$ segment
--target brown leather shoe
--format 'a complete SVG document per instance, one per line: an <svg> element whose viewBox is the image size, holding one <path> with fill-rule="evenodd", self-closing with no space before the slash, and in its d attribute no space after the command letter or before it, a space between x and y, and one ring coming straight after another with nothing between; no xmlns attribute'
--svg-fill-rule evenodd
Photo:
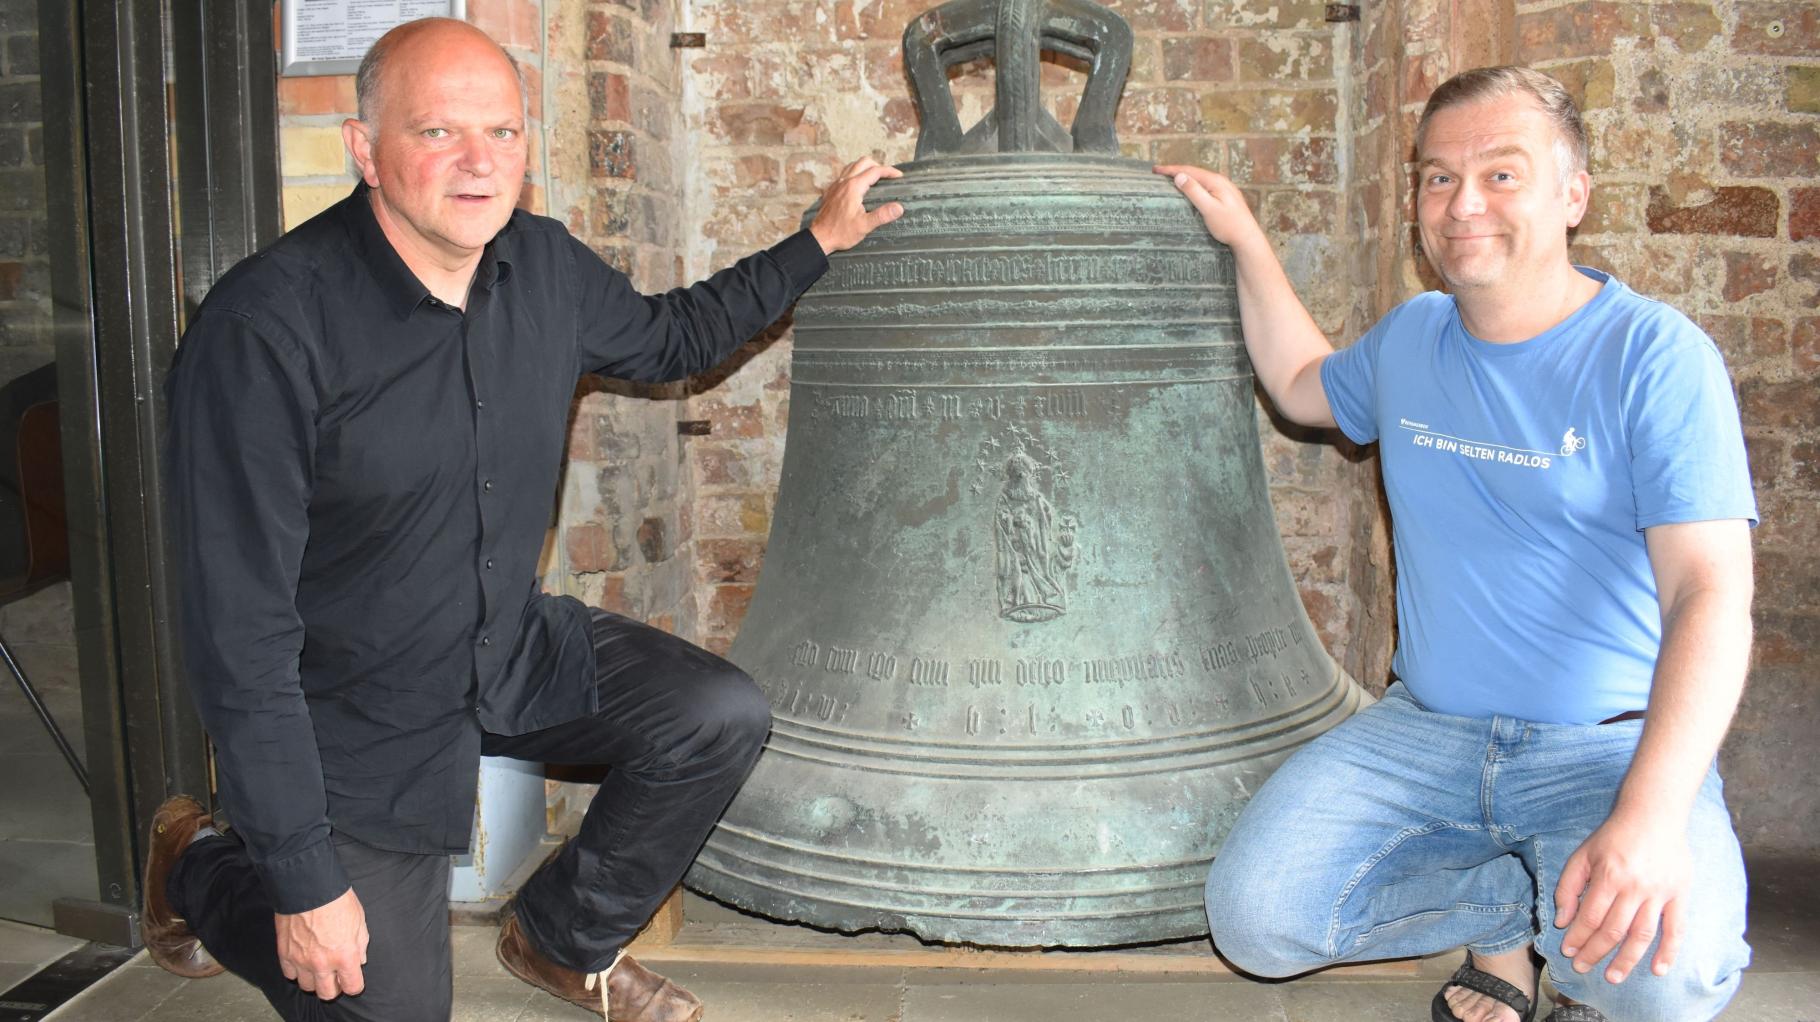
<svg viewBox="0 0 1820 1022"><path fill-rule="evenodd" d="M192 798L179 795L167 799L155 813L150 830L146 863L143 875L144 902L140 919L141 937L152 959L166 970L183 977L197 979L216 975L224 971L223 966L213 959L168 902L166 886L171 871L199 828L211 825L212 820L205 809Z"/></svg>
<svg viewBox="0 0 1820 1022"><path fill-rule="evenodd" d="M645 968L624 953L607 973L604 996L595 976L572 970L548 960L533 947L514 916L508 916L501 929L496 949L501 965L520 979L579 1006L601 1013L611 1022L699 1022L704 1012L700 1001L690 993Z"/></svg>

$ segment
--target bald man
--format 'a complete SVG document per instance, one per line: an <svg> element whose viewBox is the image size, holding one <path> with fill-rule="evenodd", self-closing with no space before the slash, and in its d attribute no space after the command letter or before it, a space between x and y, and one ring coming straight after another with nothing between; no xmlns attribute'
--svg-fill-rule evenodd
<svg viewBox="0 0 1820 1022"><path fill-rule="evenodd" d="M359 115L342 129L361 179L350 196L222 276L185 332L170 378L167 458L187 670L193 696L217 751L219 798L234 826L222 834L195 800L174 797L156 815L148 848L142 933L155 960L180 976L207 976L228 968L258 986L285 1019L444 1020L451 1014L449 855L468 851L480 755L611 767L577 835L525 884L500 935L499 958L519 977L619 1022L683 1022L701 1017L698 1000L624 956L623 948L677 882L757 756L771 719L758 688L731 664L655 628L539 591L536 565L560 478L572 392L584 372L640 381L677 380L709 369L777 318L841 251L903 212L895 203L868 213L861 199L891 169L863 159L842 171L810 227L688 288L647 297L554 221L516 210L526 164L525 95L514 62L479 30L456 20L404 24L377 42L358 70Z"/></svg>

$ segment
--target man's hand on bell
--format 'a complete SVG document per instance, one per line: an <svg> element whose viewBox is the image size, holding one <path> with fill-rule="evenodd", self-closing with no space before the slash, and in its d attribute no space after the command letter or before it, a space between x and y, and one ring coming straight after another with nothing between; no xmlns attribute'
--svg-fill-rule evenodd
<svg viewBox="0 0 1820 1022"><path fill-rule="evenodd" d="M1225 176L1201 168L1184 165L1160 165L1153 168L1156 173L1169 177L1178 190L1190 201L1202 218L1209 232L1215 240L1234 248L1263 238L1262 230L1239 189Z"/></svg>
<svg viewBox="0 0 1820 1022"><path fill-rule="evenodd" d="M809 228L827 255L854 247L875 229L900 217L904 211L900 203L890 202L868 212L862 201L870 187L881 179L901 177L903 173L894 167L879 163L871 157L863 157L845 167L824 192L820 209Z"/></svg>
<svg viewBox="0 0 1820 1022"><path fill-rule="evenodd" d="M336 899L320 907L299 914L275 914L278 957L283 975L323 1000L332 1000L342 994L357 995L364 990L363 966L367 956L368 936L363 907L351 888Z"/></svg>

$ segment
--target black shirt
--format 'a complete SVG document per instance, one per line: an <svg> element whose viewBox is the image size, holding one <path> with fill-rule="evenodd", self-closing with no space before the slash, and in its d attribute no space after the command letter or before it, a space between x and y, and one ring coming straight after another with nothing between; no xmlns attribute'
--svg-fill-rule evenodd
<svg viewBox="0 0 1820 1022"><path fill-rule="evenodd" d="M383 850L445 853L468 849L482 729L511 735L563 723L595 709L588 609L574 599L540 594L535 570L556 495L574 386L589 371L640 381L675 380L707 369L778 317L828 266L820 247L806 230L689 288L646 297L554 221L517 212L483 252L464 311L433 298L382 235L364 187L221 277L183 337L168 383L170 418L166 455L187 674L202 719L217 747L220 798L247 844L279 912L300 912L331 901L349 887L328 838L332 828Z"/></svg>

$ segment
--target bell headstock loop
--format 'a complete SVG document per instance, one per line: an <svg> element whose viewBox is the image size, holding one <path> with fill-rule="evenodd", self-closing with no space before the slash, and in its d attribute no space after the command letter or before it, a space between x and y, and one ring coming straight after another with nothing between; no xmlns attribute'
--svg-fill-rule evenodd
<svg viewBox="0 0 1820 1022"><path fill-rule="evenodd" d="M1122 17L1094 0L952 0L913 19L903 37L905 60L922 121L915 158L995 152L1079 152L1117 155L1119 149L1113 120L1132 56L1132 32ZM1040 89L1041 56L1047 50L1087 64L1088 79L1071 129L1064 129L1042 105ZM978 123L963 132L947 77L950 67L990 55L996 64L995 109Z"/></svg>

